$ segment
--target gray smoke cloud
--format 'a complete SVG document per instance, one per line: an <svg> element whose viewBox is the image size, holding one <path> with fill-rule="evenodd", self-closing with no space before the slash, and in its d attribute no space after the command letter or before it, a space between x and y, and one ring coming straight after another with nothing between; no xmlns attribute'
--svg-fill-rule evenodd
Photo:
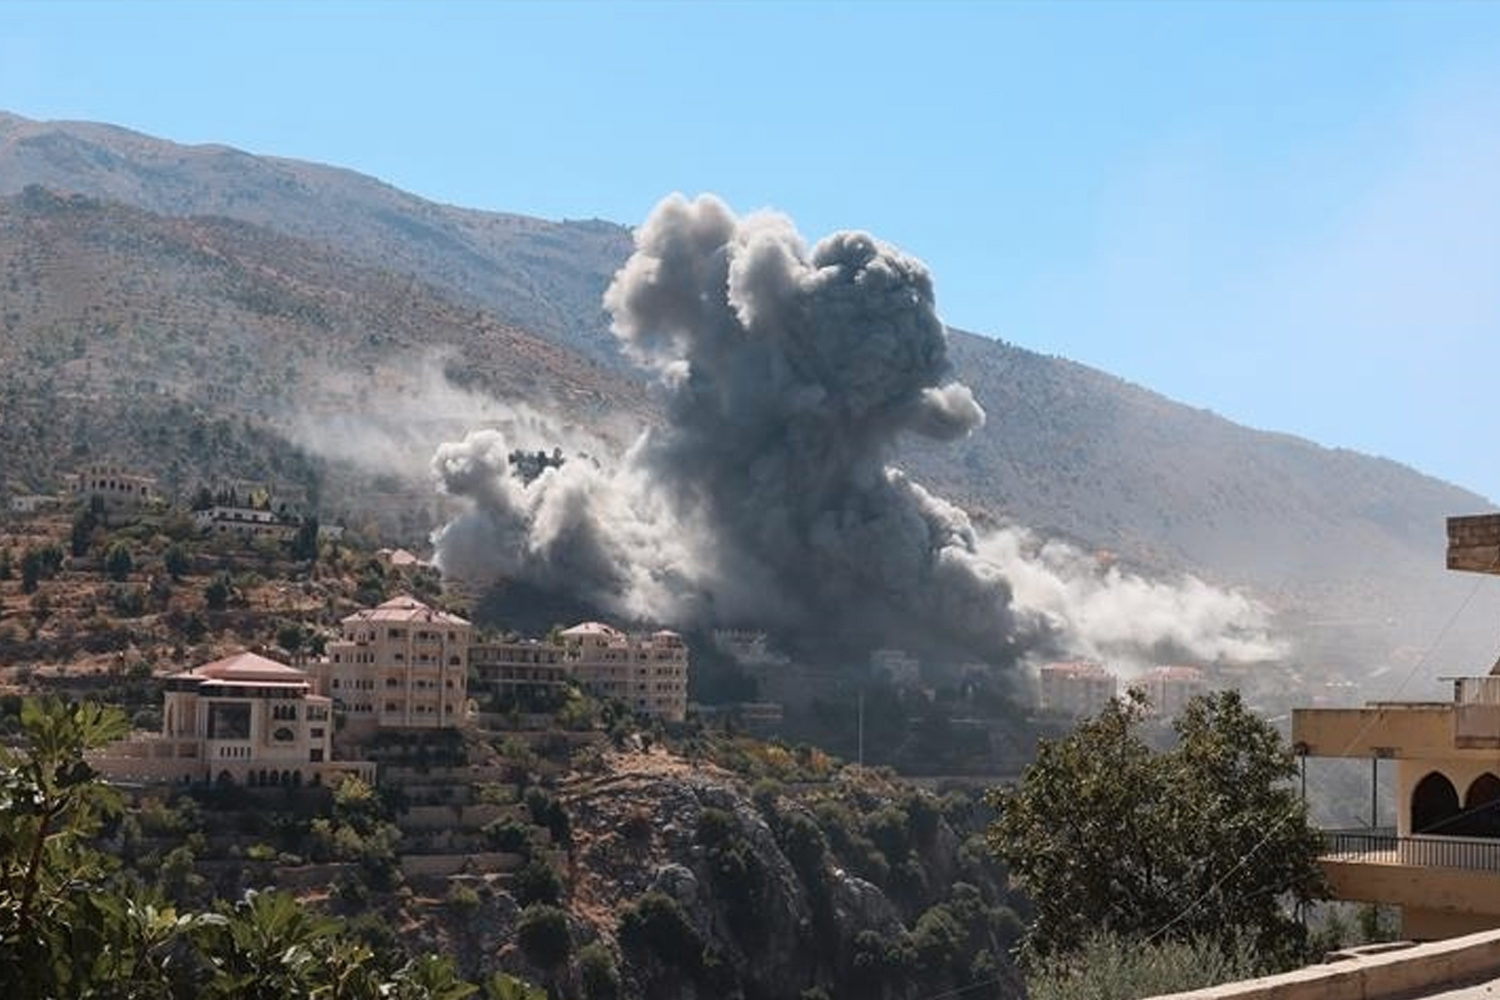
<svg viewBox="0 0 1500 1000"><path fill-rule="evenodd" d="M980 533L964 513L887 464L898 438L914 435L939 446L981 427L986 415L968 388L950 379L946 334L935 308L931 278L922 263L863 233L837 233L809 247L785 216L767 212L740 218L715 197L672 196L660 203L636 234L636 249L604 295L615 333L627 355L654 375L665 397L667 419L620 456L566 463L525 482L509 466L510 443L499 430L484 430L440 447L432 465L442 491L470 502L469 509L434 536L437 561L446 572L473 580L507 577L568 591L620 616L686 625L756 624L808 648L843 649L847 655L882 646L1004 663L1039 645L1104 652L1126 644L1130 621L1163 625L1170 641L1207 653L1231 631L1240 645L1253 642L1255 607L1213 588L1156 586L1122 574L1095 573L1057 546L1042 554L1019 533ZM1203 627L1171 622L1183 613ZM1143 647L1164 637L1135 635Z"/></svg>

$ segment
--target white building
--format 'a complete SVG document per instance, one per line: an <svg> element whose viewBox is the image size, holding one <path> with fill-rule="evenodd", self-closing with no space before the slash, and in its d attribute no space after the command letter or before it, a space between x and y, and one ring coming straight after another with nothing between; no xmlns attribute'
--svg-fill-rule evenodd
<svg viewBox="0 0 1500 1000"><path fill-rule="evenodd" d="M1101 664L1089 661L1048 663L1039 671L1040 705L1043 710L1057 712L1075 718L1082 718L1097 715L1118 692L1117 678Z"/></svg>
<svg viewBox="0 0 1500 1000"><path fill-rule="evenodd" d="M299 526L297 522L279 516L271 510L262 508L217 505L193 512L194 522L199 531L213 535L233 535L243 538L269 537L278 540L285 540L295 535Z"/></svg>
<svg viewBox="0 0 1500 1000"><path fill-rule="evenodd" d="M329 696L351 729L407 728L447 728L465 725L471 623L457 616L434 609L410 596L400 596L342 619L340 640L326 644L325 657L312 666L320 691Z"/></svg>
<svg viewBox="0 0 1500 1000"><path fill-rule="evenodd" d="M561 637L573 678L597 696L615 699L637 711L675 722L681 722L686 716L689 661L687 647L679 634L665 630L643 635L630 635L608 625L596 622L586 622L562 631Z"/></svg>
<svg viewBox="0 0 1500 1000"><path fill-rule="evenodd" d="M373 781L373 762L333 760L331 700L314 693L312 682L306 672L250 652L243 652L167 677L161 734L117 742L91 756L91 763L109 779L125 781L296 787L323 784L336 775L352 773Z"/></svg>

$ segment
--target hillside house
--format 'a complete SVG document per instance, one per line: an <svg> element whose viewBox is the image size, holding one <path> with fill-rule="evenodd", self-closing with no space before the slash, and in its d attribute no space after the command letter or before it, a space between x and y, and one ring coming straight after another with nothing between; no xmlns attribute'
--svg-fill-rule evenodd
<svg viewBox="0 0 1500 1000"><path fill-rule="evenodd" d="M1090 661L1050 662L1039 669L1039 700L1041 709L1075 718L1084 718L1097 715L1118 692L1118 679L1101 664Z"/></svg>
<svg viewBox="0 0 1500 1000"><path fill-rule="evenodd" d="M1145 693L1152 714L1162 718L1175 718L1192 698L1207 694L1208 686L1204 673L1197 668L1189 666L1157 666L1145 672L1131 687L1138 687Z"/></svg>
<svg viewBox="0 0 1500 1000"><path fill-rule="evenodd" d="M1431 940L1500 927L1500 667L1499 663L1487 676L1454 677L1452 699L1439 702L1375 702L1358 709L1314 708L1293 710L1292 737L1297 753L1309 757L1384 759L1395 761L1396 825L1325 832L1327 849L1321 863L1336 898L1398 905L1402 913L1402 935L1417 940ZM1500 514L1449 518L1448 568L1500 574Z"/></svg>
<svg viewBox="0 0 1500 1000"><path fill-rule="evenodd" d="M90 756L90 763L110 780L149 783L237 785L255 787L319 785L343 773L374 780L374 763L363 761L333 760L331 700L314 693L312 681L304 671L250 652L243 652L166 677L161 734L119 741Z"/></svg>
<svg viewBox="0 0 1500 1000"><path fill-rule="evenodd" d="M437 729L463 726L467 720L467 686L472 625L463 618L432 608L410 596L400 596L342 619L340 639L327 644L324 657L311 667L320 692L331 698L336 711L345 718L347 727L355 734L383 729Z"/></svg>
<svg viewBox="0 0 1500 1000"><path fill-rule="evenodd" d="M471 694L488 694L505 702L527 704L544 704L561 691L572 678L572 672L566 649L561 645L533 639L475 642L470 647L470 668L473 676Z"/></svg>
<svg viewBox="0 0 1500 1000"><path fill-rule="evenodd" d="M689 662L687 647L679 634L665 630L644 634L630 635L608 625L596 622L586 622L562 631L560 635L573 678L596 695L617 700L634 710L674 722L683 721L686 717Z"/></svg>
<svg viewBox="0 0 1500 1000"><path fill-rule="evenodd" d="M96 463L85 467L68 478L70 491L73 496L84 503L100 502L108 510L137 509L158 500L157 484L154 478L133 473L121 467L107 463Z"/></svg>
<svg viewBox="0 0 1500 1000"><path fill-rule="evenodd" d="M215 505L193 512L194 524L200 532L218 536L235 536L242 539L269 538L279 541L290 539L297 533L300 524L295 520L282 517L267 508Z"/></svg>

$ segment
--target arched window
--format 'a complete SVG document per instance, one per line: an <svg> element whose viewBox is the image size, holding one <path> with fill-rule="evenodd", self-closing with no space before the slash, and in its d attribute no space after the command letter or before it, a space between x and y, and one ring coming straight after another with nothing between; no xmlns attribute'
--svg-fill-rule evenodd
<svg viewBox="0 0 1500 1000"><path fill-rule="evenodd" d="M1411 832L1418 833L1451 834L1450 825L1460 811L1458 795L1451 781L1440 773L1435 771L1426 775L1417 785L1413 793L1411 807Z"/></svg>
<svg viewBox="0 0 1500 1000"><path fill-rule="evenodd" d="M1479 837L1500 838L1500 777L1487 772L1474 780L1467 790L1464 801L1464 817L1459 829L1455 831L1461 835Z"/></svg>

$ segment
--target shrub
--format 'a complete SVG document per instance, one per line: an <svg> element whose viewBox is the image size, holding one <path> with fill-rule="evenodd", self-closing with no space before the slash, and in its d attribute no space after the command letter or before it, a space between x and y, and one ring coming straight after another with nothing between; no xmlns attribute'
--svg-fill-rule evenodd
<svg viewBox="0 0 1500 1000"><path fill-rule="evenodd" d="M565 963L571 953L572 943L565 913L557 907L543 904L532 904L523 910L517 922L518 942L528 961L542 969L551 970Z"/></svg>
<svg viewBox="0 0 1500 1000"><path fill-rule="evenodd" d="M1226 944L1164 940L1148 942L1137 938L1107 934L1090 935L1076 952L1046 960L1028 979L1028 991L1033 1000L1123 1000L1177 993L1260 975L1265 972L1249 942L1232 940Z"/></svg>
<svg viewBox="0 0 1500 1000"><path fill-rule="evenodd" d="M563 883L554 868L542 858L532 858L516 875L514 894L518 903L523 906L538 904L556 905L561 898L563 891Z"/></svg>
<svg viewBox="0 0 1500 1000"><path fill-rule="evenodd" d="M597 940L580 949L577 956L578 974L585 1000L615 1000L619 996L621 984L619 972L612 952Z"/></svg>
<svg viewBox="0 0 1500 1000"><path fill-rule="evenodd" d="M105 558L105 570L110 579L119 582L125 581L134 569L134 559L129 545L121 541L116 541L109 546Z"/></svg>
<svg viewBox="0 0 1500 1000"><path fill-rule="evenodd" d="M479 906L481 900L478 892L471 886L459 881L455 881L450 883L446 896L446 902L449 907L464 913L471 912Z"/></svg>
<svg viewBox="0 0 1500 1000"><path fill-rule="evenodd" d="M619 941L624 948L655 960L666 966L693 972L701 968L703 960L703 941L683 913L675 899L661 892L648 892L622 912L619 922Z"/></svg>

